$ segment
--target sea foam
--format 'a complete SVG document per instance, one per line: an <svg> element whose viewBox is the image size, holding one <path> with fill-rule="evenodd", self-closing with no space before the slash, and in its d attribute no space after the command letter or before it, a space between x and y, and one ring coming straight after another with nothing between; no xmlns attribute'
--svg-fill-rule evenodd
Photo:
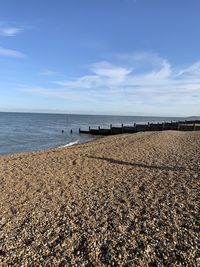
<svg viewBox="0 0 200 267"><path fill-rule="evenodd" d="M71 142L60 147L67 147L72 146L79 143L79 140L78 140Z"/></svg>

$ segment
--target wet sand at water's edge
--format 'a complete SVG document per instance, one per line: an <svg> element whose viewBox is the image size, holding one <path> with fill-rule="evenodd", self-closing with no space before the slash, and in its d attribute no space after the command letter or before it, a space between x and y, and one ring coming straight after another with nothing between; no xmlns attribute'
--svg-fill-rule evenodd
<svg viewBox="0 0 200 267"><path fill-rule="evenodd" d="M199 246L199 222L198 218L199 198L200 156L200 132L185 132L168 131L164 132L150 132L106 137L87 143L72 147L0 157L0 266L130 266L199 266L200 260L198 252Z"/></svg>

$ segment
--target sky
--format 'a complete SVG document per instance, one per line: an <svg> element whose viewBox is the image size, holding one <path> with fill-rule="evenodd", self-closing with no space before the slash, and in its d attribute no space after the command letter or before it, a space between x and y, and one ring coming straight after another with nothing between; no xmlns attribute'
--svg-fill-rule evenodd
<svg viewBox="0 0 200 267"><path fill-rule="evenodd" d="M194 0L44 0L0 0L0 111L69 113L92 114L173 116L200 116L200 0Z"/></svg>

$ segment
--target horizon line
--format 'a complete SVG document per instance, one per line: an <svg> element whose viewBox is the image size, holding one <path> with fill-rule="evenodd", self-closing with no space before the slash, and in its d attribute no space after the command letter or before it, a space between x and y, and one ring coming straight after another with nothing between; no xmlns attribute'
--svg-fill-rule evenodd
<svg viewBox="0 0 200 267"><path fill-rule="evenodd" d="M73 113L62 111L57 111L59 112L53 111L4 111L0 110L0 113L19 113L26 114L24 113L31 114L47 114L64 115L73 115L90 116L112 116L129 117L158 117L162 118L162 117L179 118L177 117L182 118L199 117L200 117L200 115L185 115L187 116L179 115L152 115L144 114L140 115L136 114L137 115L123 114L104 114L100 113L96 114L81 113L71 112Z"/></svg>

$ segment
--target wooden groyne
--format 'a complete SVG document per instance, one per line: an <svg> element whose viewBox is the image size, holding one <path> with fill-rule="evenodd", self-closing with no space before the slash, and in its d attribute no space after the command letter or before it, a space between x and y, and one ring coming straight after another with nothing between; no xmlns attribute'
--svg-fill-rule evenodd
<svg viewBox="0 0 200 267"><path fill-rule="evenodd" d="M191 120L189 121L184 121L172 122L174 121L168 122L156 123L138 124L134 123L133 125L123 125L116 127L111 124L109 128L101 128L100 125L97 129L89 127L89 129L87 130L83 130L79 128L79 133L83 134L100 135L112 135L126 133L133 133L151 131L175 130L182 131L193 131L200 130L200 120Z"/></svg>

